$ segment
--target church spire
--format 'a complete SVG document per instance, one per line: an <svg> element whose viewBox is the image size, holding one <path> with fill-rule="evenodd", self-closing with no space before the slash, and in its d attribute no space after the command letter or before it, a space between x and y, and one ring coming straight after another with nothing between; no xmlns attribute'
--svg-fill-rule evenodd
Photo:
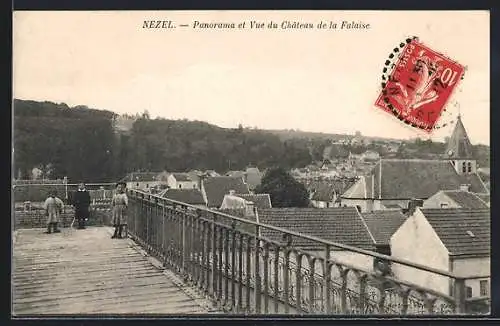
<svg viewBox="0 0 500 326"><path fill-rule="evenodd" d="M450 159L463 159L468 160L473 159L473 154L472 145L469 139L466 131L464 126L462 122L460 112L457 118L457 122L447 145L446 156Z"/></svg>

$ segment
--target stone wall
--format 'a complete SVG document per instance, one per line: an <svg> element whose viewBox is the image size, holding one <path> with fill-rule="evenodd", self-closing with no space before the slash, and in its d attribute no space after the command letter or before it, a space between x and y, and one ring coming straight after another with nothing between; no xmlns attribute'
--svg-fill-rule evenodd
<svg viewBox="0 0 500 326"><path fill-rule="evenodd" d="M14 216L14 229L27 228L45 228L47 219L43 210L37 210L25 211L15 211ZM91 208L89 219L86 224L89 226L96 226L111 225L111 211L108 207L104 209L100 208ZM60 227L69 227L73 221L74 215L74 208L70 206L66 206L60 217ZM77 223L75 220L75 226Z"/></svg>

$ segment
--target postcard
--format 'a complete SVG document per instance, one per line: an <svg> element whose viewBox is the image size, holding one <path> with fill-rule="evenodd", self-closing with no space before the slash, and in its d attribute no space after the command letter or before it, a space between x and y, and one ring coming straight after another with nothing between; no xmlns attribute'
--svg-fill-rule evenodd
<svg viewBox="0 0 500 326"><path fill-rule="evenodd" d="M13 12L12 315L16 318L29 317L123 315L201 316L320 315L333 318L343 315L370 316L471 315L490 314L490 93L490 36L488 11L241 11L219 10L211 11L17 11Z"/></svg>

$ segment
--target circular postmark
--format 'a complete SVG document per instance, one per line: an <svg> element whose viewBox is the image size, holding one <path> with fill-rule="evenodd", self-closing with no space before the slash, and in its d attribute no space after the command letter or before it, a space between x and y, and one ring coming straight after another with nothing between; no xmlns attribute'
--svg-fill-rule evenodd
<svg viewBox="0 0 500 326"><path fill-rule="evenodd" d="M455 114L450 113L450 108L459 108L459 103L455 101L449 101L452 94L458 86L461 79L463 79L466 68L440 53L433 50L421 43L417 37L413 36L406 39L395 47L389 55L384 64L381 83L381 91L375 105L394 116L406 124L430 133L434 130L442 128L453 123Z"/></svg>

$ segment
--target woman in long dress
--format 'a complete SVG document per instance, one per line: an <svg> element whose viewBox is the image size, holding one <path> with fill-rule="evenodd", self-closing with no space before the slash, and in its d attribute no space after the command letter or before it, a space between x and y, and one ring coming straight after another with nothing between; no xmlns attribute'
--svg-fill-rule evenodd
<svg viewBox="0 0 500 326"><path fill-rule="evenodd" d="M112 238L122 238L122 234L123 228L127 223L127 219L126 212L128 205L128 198L125 192L126 184L124 183L118 183L116 187L116 192L112 200L112 222L115 229L114 233Z"/></svg>

